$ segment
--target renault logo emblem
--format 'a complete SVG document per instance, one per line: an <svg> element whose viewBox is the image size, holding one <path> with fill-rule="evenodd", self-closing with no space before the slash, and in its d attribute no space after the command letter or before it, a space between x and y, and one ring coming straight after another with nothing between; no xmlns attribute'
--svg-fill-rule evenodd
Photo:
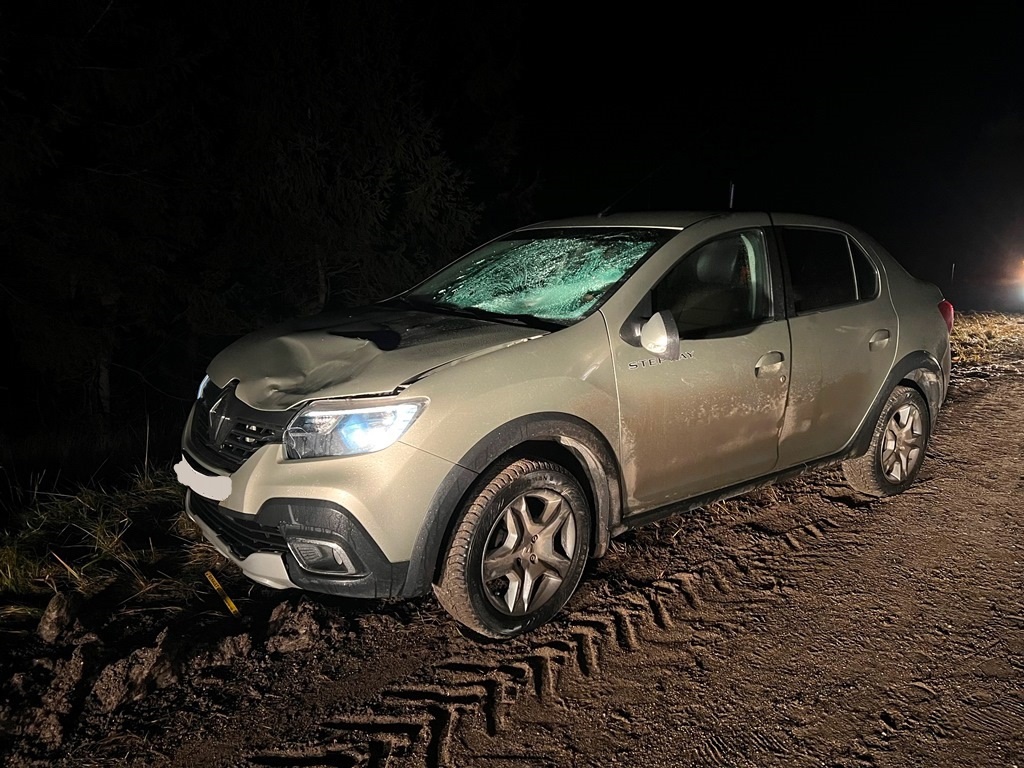
<svg viewBox="0 0 1024 768"><path fill-rule="evenodd" d="M210 442L213 446L218 448L222 446L229 434L233 425L233 421L229 416L224 413L226 409L225 401L229 393L225 392L215 401L208 414L208 433Z"/></svg>

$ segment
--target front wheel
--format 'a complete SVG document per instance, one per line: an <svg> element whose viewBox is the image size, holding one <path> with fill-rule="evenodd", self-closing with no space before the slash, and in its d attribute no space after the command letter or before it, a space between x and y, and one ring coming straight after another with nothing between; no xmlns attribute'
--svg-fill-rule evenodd
<svg viewBox="0 0 1024 768"><path fill-rule="evenodd" d="M889 396L873 432L869 450L862 456L843 463L843 471L849 485L860 492L874 496L884 496L903 492L914 482L923 461L930 436L930 421L926 403L918 391L907 386L897 386Z"/></svg>
<svg viewBox="0 0 1024 768"><path fill-rule="evenodd" d="M455 619L474 632L490 638L510 638L530 630L549 620L567 601L577 587L587 559L592 519L586 497L577 480L564 468L551 462L520 459L499 470L468 503L455 525L435 591L438 600Z"/></svg>

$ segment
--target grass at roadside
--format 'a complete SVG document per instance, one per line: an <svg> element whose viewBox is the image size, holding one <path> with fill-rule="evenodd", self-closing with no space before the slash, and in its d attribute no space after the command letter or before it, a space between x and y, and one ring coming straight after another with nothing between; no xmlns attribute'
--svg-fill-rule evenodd
<svg viewBox="0 0 1024 768"><path fill-rule="evenodd" d="M972 367L990 365L998 361L1001 356L1008 354L1019 354L1024 347L1024 315L1016 314L965 312L956 316L951 340L952 356L954 367L959 366Z"/></svg>
<svg viewBox="0 0 1024 768"><path fill-rule="evenodd" d="M203 581L202 572L224 561L203 539L183 512L183 490L169 467L155 471L150 468L127 477L113 489L89 484L70 494L47 493L38 488L11 488L9 508L2 511L0 534L0 625L23 622L37 618L54 592L75 592L89 597L107 589L116 597L115 604L181 604ZM990 365L1009 355L1021 356L1024 345L1024 316L993 313L959 313L951 339L954 369Z"/></svg>
<svg viewBox="0 0 1024 768"><path fill-rule="evenodd" d="M116 488L82 487L74 494L47 493L38 489L14 489L0 548L0 621L16 621L38 616L53 593L72 591L88 597L105 590L117 604L151 600L179 600L188 594L204 570L220 558L183 513L183 492L170 469L133 474Z"/></svg>

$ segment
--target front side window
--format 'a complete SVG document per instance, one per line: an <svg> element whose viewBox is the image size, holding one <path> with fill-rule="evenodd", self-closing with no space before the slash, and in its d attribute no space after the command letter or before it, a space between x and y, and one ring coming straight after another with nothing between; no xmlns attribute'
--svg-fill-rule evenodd
<svg viewBox="0 0 1024 768"><path fill-rule="evenodd" d="M878 278L874 266L858 245L841 232L813 229L783 228L779 231L789 268L795 309L797 314L820 310L835 306L873 299L878 295Z"/></svg>
<svg viewBox="0 0 1024 768"><path fill-rule="evenodd" d="M478 311L496 316L528 317L564 324L575 322L590 313L640 262L678 232L669 229L606 228L534 230L514 233L509 237L487 244L433 276L405 296L407 300L440 308Z"/></svg>
<svg viewBox="0 0 1024 768"><path fill-rule="evenodd" d="M765 237L761 230L745 230L705 243L682 259L657 286L654 292L654 311L671 311L681 335L692 337L706 332L746 326L762 321L771 315L771 286Z"/></svg>

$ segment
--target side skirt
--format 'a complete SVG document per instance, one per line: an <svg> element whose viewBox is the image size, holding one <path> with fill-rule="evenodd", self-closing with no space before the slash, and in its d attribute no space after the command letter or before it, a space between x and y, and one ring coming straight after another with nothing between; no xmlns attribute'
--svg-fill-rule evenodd
<svg viewBox="0 0 1024 768"><path fill-rule="evenodd" d="M858 454L856 443L840 452L818 460L793 467L705 494L663 506L624 518L621 524L613 530L612 535L616 536L629 530L672 516L682 514L708 505L714 502L725 500L746 494L763 487L799 476L809 471L836 464Z"/></svg>

